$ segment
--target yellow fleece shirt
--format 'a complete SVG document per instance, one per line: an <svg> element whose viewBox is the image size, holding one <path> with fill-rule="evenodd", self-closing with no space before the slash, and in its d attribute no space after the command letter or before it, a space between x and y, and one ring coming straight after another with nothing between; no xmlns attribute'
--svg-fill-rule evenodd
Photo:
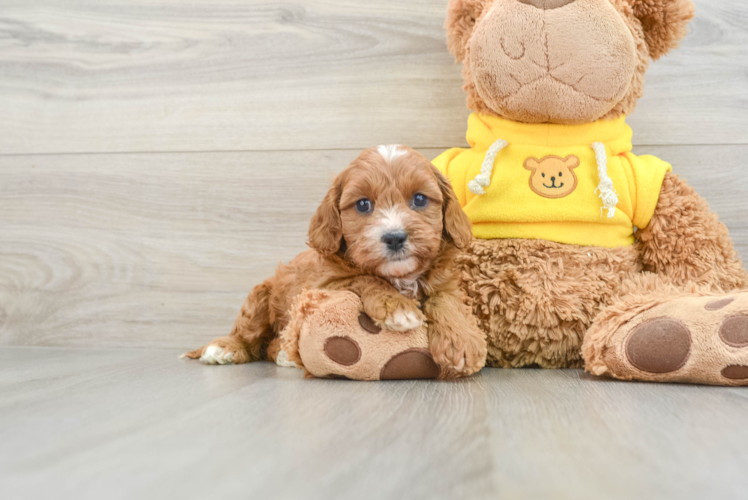
<svg viewBox="0 0 748 500"><path fill-rule="evenodd" d="M524 124L496 117L472 114L468 122L467 140L471 149L453 148L434 159L434 164L450 181L462 206L472 223L474 236L481 239L515 238L548 240L567 244L608 247L628 246L634 243L634 227L645 228L652 218L665 174L673 170L669 164L653 156L637 156L632 154L632 131L624 118L581 125ZM488 151L500 138L508 144L496 155L488 186L483 188L485 194L475 194L468 185L479 175ZM600 159L607 167L607 174L617 199L614 210L605 209L598 189L601 185ZM592 143L599 143L597 156ZM599 158L604 145L605 154Z"/></svg>

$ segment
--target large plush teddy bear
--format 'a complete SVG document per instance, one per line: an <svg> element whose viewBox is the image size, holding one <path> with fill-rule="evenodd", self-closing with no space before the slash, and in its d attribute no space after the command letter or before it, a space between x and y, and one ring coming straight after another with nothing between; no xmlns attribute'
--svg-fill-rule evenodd
<svg viewBox="0 0 748 500"><path fill-rule="evenodd" d="M748 280L727 231L700 196L660 158L632 155L632 132L625 120L642 94L647 65L672 50L684 35L695 8L688 0L450 0L446 24L449 48L463 65L464 85L471 114L466 135L470 149L451 149L433 161L450 180L478 238L460 260L464 286L489 344L488 365L508 368L535 365L546 368L584 367L595 374L630 379L736 385L748 385L748 294L741 291Z"/></svg>

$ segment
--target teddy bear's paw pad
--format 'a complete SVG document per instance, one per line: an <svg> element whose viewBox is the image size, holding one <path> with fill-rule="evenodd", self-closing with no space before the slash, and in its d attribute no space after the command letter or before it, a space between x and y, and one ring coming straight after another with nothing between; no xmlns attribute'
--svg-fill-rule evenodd
<svg viewBox="0 0 748 500"><path fill-rule="evenodd" d="M727 367L722 370L721 375L727 379L739 381L748 380L748 366L736 365L732 365Z"/></svg>
<svg viewBox="0 0 748 500"><path fill-rule="evenodd" d="M350 337L344 336L335 336L327 339L324 345L324 351L328 358L338 364L345 366L351 366L357 363L361 358L361 350L358 343Z"/></svg>
<svg viewBox="0 0 748 500"><path fill-rule="evenodd" d="M429 351L425 349L416 348L412 348L395 355L388 361L382 369L380 375L380 380L430 379L434 379L438 377L440 373L440 368L434 361Z"/></svg>
<svg viewBox="0 0 748 500"><path fill-rule="evenodd" d="M721 340L726 344L732 347L740 348L748 346L748 315L737 315L726 318L719 328L719 335Z"/></svg>
<svg viewBox="0 0 748 500"><path fill-rule="evenodd" d="M371 334L379 334L382 330L370 316L362 312L359 316L358 321L360 326L367 332Z"/></svg>
<svg viewBox="0 0 748 500"><path fill-rule="evenodd" d="M680 321L668 318L658 318L639 325L628 339L625 350L628 361L635 367L645 372L657 374L662 374L676 371L683 367L690 356L692 341L691 334L688 328Z"/></svg>
<svg viewBox="0 0 748 500"><path fill-rule="evenodd" d="M732 297L727 298L721 299L708 302L704 307L706 311L717 311L722 309L726 307L736 300Z"/></svg>

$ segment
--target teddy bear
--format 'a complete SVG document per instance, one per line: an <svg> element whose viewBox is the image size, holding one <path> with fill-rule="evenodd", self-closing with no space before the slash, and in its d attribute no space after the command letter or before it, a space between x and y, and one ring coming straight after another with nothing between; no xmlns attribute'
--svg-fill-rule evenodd
<svg viewBox="0 0 748 500"><path fill-rule="evenodd" d="M748 385L748 281L727 229L704 201L666 162L655 157L632 154L632 131L625 121L642 95L647 66L677 46L695 12L689 0L450 0L446 22L448 47L463 66L464 89L470 110L466 137L469 147L448 150L433 161L451 183L472 224L475 241L458 259L462 285L488 342L488 366L500 367L584 368L593 374L627 380L700 383L719 385Z"/></svg>

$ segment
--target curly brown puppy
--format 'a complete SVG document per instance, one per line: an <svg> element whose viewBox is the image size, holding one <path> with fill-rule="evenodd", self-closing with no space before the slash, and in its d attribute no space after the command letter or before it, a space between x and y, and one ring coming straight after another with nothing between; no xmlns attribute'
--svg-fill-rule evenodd
<svg viewBox="0 0 748 500"><path fill-rule="evenodd" d="M387 330L406 331L418 327L427 319L430 348L434 359L441 368L440 378L454 378L475 373L484 365L486 356L485 337L464 302L453 262L458 251L468 248L472 237L469 222L448 182L427 159L412 149L401 146L381 146L366 150L348 167L338 175L310 224L307 244L313 249L301 253L287 265L280 265L275 275L254 288L245 302L230 334L184 356L211 364L243 363L264 359L283 362L285 357L279 346L278 335L289 324L291 307L299 293L306 289L350 290L361 297L363 311Z"/></svg>

